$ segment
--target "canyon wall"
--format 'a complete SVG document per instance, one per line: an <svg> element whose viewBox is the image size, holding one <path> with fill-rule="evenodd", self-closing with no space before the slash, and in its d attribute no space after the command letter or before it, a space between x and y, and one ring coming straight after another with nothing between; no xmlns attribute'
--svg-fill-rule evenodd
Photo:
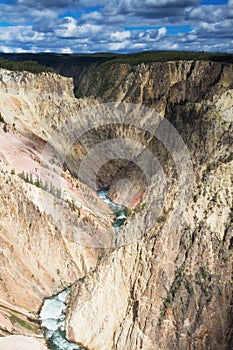
<svg viewBox="0 0 233 350"><path fill-rule="evenodd" d="M1 115L0 128L0 191L1 195L0 218L1 263L0 268L0 314L1 322L0 333L5 335L10 333L25 334L39 332L38 327L29 323L36 319L36 315L44 299L60 291L91 270L95 269L98 259L99 251L74 236L94 230L95 221L101 226L109 223L111 219L106 219L109 209L98 197L96 193L88 189L72 176L68 170L63 168L63 163L66 152L66 145L62 146L60 131L65 121L70 115L74 118L81 106L85 106L85 102L77 101L73 94L73 80L51 73L34 74L26 72L12 72L0 68L0 111ZM79 218L78 225L71 223Z"/></svg>
<svg viewBox="0 0 233 350"><path fill-rule="evenodd" d="M232 253L233 249L232 226L232 147L233 69L231 64L195 61L132 64L105 63L86 71L79 81L78 94L83 99L75 99L73 81L53 73L37 74L0 70L0 129L1 157L0 188L2 204L0 210L1 267L0 276L0 317L4 322L0 334L40 334L38 329L26 329L12 317L12 310L20 311L26 321L34 318L44 298L52 295L68 285L73 284L66 326L67 336L71 340L93 350L182 349L229 349L232 345ZM99 160L97 153L81 179L78 178L80 165L88 150L112 138L132 139L147 148L159 161L166 179L167 193L156 219L149 211L159 205L152 186L157 179L158 195L164 195L155 172L152 184L147 185L142 171L134 165L143 153L139 147L131 150L132 161L115 159L101 167L97 179L97 187L110 186L109 194L116 202L120 201L115 186L121 179L129 178L133 187L133 200L128 211L127 222L113 239L111 228L112 216L109 209L88 185ZM165 135L160 141L143 127L139 131L134 125L104 124L99 103L109 103L116 108L119 102L134 103L154 109L158 118L166 121L177 130L177 139L181 138L189 154L192 167L192 177L186 179L190 187L188 200L181 212L179 194L187 184L179 180L179 171L182 167L182 156L171 154L162 141L169 140L171 135ZM146 120L149 126L157 126L153 113L149 113ZM139 121L144 125L142 115L135 114Z"/></svg>
<svg viewBox="0 0 233 350"><path fill-rule="evenodd" d="M174 175L174 165L168 160L166 172L168 183L168 192L162 213L151 227L142 237L104 257L96 270L86 277L83 283L76 282L73 288L67 323L67 332L69 339L94 350L127 349L160 350L169 349L230 349L233 343L232 334L232 197L232 152L233 70L231 65L208 62L183 62L175 62L144 64L134 66L117 64L108 66L108 75L104 75L104 68L90 73L83 86L83 94L92 96L103 102L111 100L138 103L154 108L175 126L187 146L191 156L193 168L192 194L183 213L177 219L176 225L169 224L177 203L177 190L181 191ZM124 228L125 236L134 230L135 237L140 237L137 226L130 226L130 215ZM151 149L155 148L156 142L152 140L147 144ZM140 221L141 211L132 213ZM144 196L142 201L147 202L148 198ZM127 177L127 167L123 173Z"/></svg>

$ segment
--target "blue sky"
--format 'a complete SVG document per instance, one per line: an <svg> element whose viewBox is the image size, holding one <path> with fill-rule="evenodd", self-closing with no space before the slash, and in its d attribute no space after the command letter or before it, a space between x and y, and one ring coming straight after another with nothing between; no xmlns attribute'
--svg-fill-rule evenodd
<svg viewBox="0 0 233 350"><path fill-rule="evenodd" d="M0 52L48 52L71 53L110 52L118 52L123 53L150 50L179 50L233 52L233 0L103 0L0 0Z"/></svg>

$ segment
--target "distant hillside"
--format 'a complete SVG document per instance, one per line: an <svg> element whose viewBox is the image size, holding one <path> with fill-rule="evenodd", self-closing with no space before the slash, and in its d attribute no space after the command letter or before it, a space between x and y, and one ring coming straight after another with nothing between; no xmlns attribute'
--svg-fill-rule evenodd
<svg viewBox="0 0 233 350"><path fill-rule="evenodd" d="M233 54L221 53L196 52L177 51L148 51L144 52L136 53L121 55L119 55L110 62L119 63L126 63L135 65L140 63L163 62L183 60L189 60L196 61L198 60L205 61L222 62L233 63Z"/></svg>
<svg viewBox="0 0 233 350"><path fill-rule="evenodd" d="M0 68L1 68L13 71L17 71L22 72L20 71L25 71L33 73L49 72L53 72L54 71L51 67L47 67L40 64L36 61L30 60L28 60L17 62L12 61L7 59L1 58L0 59Z"/></svg>
<svg viewBox="0 0 233 350"><path fill-rule="evenodd" d="M0 57L3 59L15 62L15 65L4 62L4 68L10 67L11 70L26 70L34 72L46 71L45 67L51 68L60 74L67 77L73 77L76 91L79 87L81 82L85 81L87 73L101 65L105 72L109 67L109 66L115 63L135 65L142 63L159 62L186 60L190 60L195 61L200 60L218 62L233 63L233 54L217 53L195 52L169 51L147 51L143 52L130 54L101 53L87 54L68 54L46 53L40 53L36 54L32 53L21 53L17 54L13 53L0 53ZM36 62L35 66L32 62ZM18 63L24 61L24 63ZM1 61L0 66L2 66Z"/></svg>
<svg viewBox="0 0 233 350"><path fill-rule="evenodd" d="M60 54L40 53L36 54L30 53L24 54L4 53L0 53L0 57L3 59L8 60L15 62L15 66L8 64L12 67L7 69L18 70L18 67L21 68L20 62L24 61L25 70L32 71L30 68L31 63L28 65L30 69L26 69L27 67L26 61L36 62L38 67L39 65L45 67L50 68L62 75L68 77L72 77L76 88L79 84L80 80L84 77L85 74L89 69L94 68L99 64L117 57L116 54L101 53L91 54L90 55L86 54ZM46 69L45 68L41 69L41 71ZM7 68L6 66L3 68Z"/></svg>

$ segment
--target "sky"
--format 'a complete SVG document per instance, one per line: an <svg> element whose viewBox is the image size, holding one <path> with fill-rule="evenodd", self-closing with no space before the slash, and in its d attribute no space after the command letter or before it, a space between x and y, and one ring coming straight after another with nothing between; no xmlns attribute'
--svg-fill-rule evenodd
<svg viewBox="0 0 233 350"><path fill-rule="evenodd" d="M46 52L69 53L116 52L123 53L153 50L179 50L225 52L233 52L233 0L92 0L0 0L0 52Z"/></svg>

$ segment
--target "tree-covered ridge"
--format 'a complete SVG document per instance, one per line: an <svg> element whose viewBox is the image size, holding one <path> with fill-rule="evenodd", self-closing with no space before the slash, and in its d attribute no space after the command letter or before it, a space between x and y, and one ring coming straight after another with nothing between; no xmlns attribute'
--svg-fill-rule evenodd
<svg viewBox="0 0 233 350"><path fill-rule="evenodd" d="M32 73L36 73L36 74L44 72L53 72L55 71L51 68L49 68L39 64L37 61L30 60L26 61L18 61L16 62L14 61L1 58L0 59L0 68L1 68L13 71L27 71Z"/></svg>
<svg viewBox="0 0 233 350"><path fill-rule="evenodd" d="M82 54L70 54L48 53L0 53L0 58L16 62L29 61L35 61L41 65L47 67L52 67L55 71L59 71L59 68L63 67L80 66L87 66L92 64L104 62L108 60L112 59L118 56L117 54L107 53Z"/></svg>
<svg viewBox="0 0 233 350"><path fill-rule="evenodd" d="M51 67L56 71L63 75L62 68L63 67L65 71L65 76L71 76L67 72L68 69L75 66L80 67L88 67L93 64L103 66L114 63L127 63L132 65L136 65L141 63L162 62L184 60L192 60L194 61L201 60L218 62L233 63L233 54L223 53L196 52L182 51L144 51L146 52L141 52L129 54L119 54L102 52L90 54L69 54L47 53L0 53L0 66L3 67L1 62L6 60L8 61L3 63L9 65L13 60L13 66L8 66L13 70L26 70L35 72L50 71L47 67Z"/></svg>
<svg viewBox="0 0 233 350"><path fill-rule="evenodd" d="M141 63L162 62L172 61L185 60L189 60L196 61L200 60L218 62L233 63L233 54L223 53L213 53L203 52L169 51L147 51L143 52L128 54L124 54L120 55L119 56L102 64L105 65L111 63L127 63L132 65L136 65Z"/></svg>

